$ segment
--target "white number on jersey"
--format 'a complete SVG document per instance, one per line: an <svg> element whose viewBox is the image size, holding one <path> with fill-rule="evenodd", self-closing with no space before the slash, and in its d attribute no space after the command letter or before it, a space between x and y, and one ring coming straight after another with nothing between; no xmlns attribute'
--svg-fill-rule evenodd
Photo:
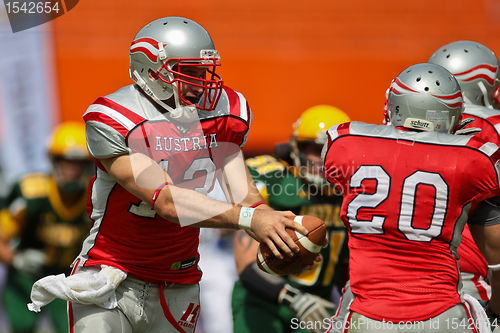
<svg viewBox="0 0 500 333"><path fill-rule="evenodd" d="M418 171L405 178L402 188L401 201L398 223L398 228L404 235L407 239L416 241L429 242L434 238L441 234L448 204L448 186L440 174L422 171ZM383 224L387 216L373 216L371 220L366 221L358 220L357 217L359 209L364 208L376 208L385 200L389 197L391 178L381 166L376 165L372 166L361 166L351 177L350 183L351 189L356 189L361 187L364 180L373 180L377 181L374 194L368 194L360 193L347 205L347 215L351 229L352 234L384 234ZM433 212L429 227L426 229L413 227L413 223L416 195L418 185L428 185L433 187L435 191Z"/></svg>
<svg viewBox="0 0 500 333"><path fill-rule="evenodd" d="M191 164L186 170L183 176L183 181L190 181L194 179L197 172L203 172L205 175L205 181L201 187L193 188L197 191L206 194L211 187L213 186L215 178L216 172L216 167L212 160L208 157L203 157L205 158L195 159ZM132 204L129 209L129 212L140 217L155 218L157 213L150 207L150 204L143 201L141 201L137 204ZM158 163L168 174L169 160L163 160Z"/></svg>

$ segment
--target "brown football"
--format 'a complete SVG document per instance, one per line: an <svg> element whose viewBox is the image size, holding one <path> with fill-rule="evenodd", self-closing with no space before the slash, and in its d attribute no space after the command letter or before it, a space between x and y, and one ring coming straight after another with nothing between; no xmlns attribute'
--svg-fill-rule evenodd
<svg viewBox="0 0 500 333"><path fill-rule="evenodd" d="M260 243L257 256L257 262L260 269L274 275L284 275L295 274L302 271L308 265L312 265L315 258L325 244L326 240L326 225L322 220L314 216L305 215L303 216L297 215L293 221L300 223L309 231L307 235L304 235L291 228L286 228L287 232L294 241L300 247L300 252L296 253L292 258L284 255L284 259L280 259L274 255L265 243Z"/></svg>

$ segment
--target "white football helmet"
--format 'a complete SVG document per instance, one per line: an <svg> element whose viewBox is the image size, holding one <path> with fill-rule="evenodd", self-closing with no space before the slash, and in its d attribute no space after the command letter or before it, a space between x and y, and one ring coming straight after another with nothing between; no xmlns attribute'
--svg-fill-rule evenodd
<svg viewBox="0 0 500 333"><path fill-rule="evenodd" d="M393 80L387 93L387 105L386 112L391 125L397 127L403 127L415 130L428 131L436 131L450 133L454 132L460 119L463 108L463 99L459 84L453 75L441 66L428 63L423 63L411 66L404 70Z"/></svg>
<svg viewBox="0 0 500 333"><path fill-rule="evenodd" d="M199 24L189 19L180 17L165 17L154 21L143 27L133 39L130 49L130 76L145 93L164 108L173 113L178 109L186 108L188 106L195 110L214 110L221 95L223 82L220 76L215 73L215 68L220 65L220 57L208 32ZM181 94L181 85L192 85L203 92L195 100L187 98ZM193 67L205 68L209 77L196 77L188 74ZM165 101L173 97L175 101L175 107Z"/></svg>
<svg viewBox="0 0 500 333"><path fill-rule="evenodd" d="M456 41L441 47L431 56L428 62L440 65L444 67L456 77L461 87L465 102L476 105L480 105L496 109L498 108L500 89L500 64L495 54L487 47L479 43L471 41Z"/></svg>

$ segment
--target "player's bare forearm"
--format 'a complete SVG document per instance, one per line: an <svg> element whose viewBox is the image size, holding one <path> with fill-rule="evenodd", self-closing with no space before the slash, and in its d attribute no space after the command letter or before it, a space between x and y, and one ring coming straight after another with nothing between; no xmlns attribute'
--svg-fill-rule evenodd
<svg viewBox="0 0 500 333"><path fill-rule="evenodd" d="M259 243L251 237L244 231L239 231L235 233L234 240L234 254L237 273L239 276L247 266L252 263L256 261L256 257Z"/></svg>
<svg viewBox="0 0 500 333"><path fill-rule="evenodd" d="M187 224L199 227L230 228L235 229L239 228L239 217L242 206L214 200L193 190L182 188L170 184L160 190L152 207L160 216L171 222L178 223L183 219ZM146 203L150 203L153 195L161 185L170 179L163 169L154 161L142 154L130 154L103 160L101 162L111 176L125 189ZM264 241L276 256L281 257L280 249L287 255L292 255L293 251L297 252L299 248L285 231L285 227L295 228L304 235L308 231L301 225L292 221L289 217L294 215L289 212L281 212L265 209L256 209L251 220L251 229L259 241ZM245 178L245 172L241 173Z"/></svg>
<svg viewBox="0 0 500 333"><path fill-rule="evenodd" d="M490 267L500 266L500 224L487 226L475 225L470 225L470 230L479 249L487 261ZM500 313L500 270L497 269L490 272L490 281L492 293L489 306L496 314Z"/></svg>
<svg viewBox="0 0 500 333"><path fill-rule="evenodd" d="M7 241L0 239L0 262L5 263L3 264L9 265L12 263L14 255L14 251L12 249L9 245Z"/></svg>

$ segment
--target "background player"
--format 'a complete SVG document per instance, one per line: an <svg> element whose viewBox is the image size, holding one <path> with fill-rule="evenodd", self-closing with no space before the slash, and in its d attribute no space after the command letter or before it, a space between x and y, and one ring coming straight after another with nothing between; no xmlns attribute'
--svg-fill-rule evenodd
<svg viewBox="0 0 500 333"><path fill-rule="evenodd" d="M90 188L92 228L74 265L75 275L60 282L68 287L71 281L95 274L95 281L103 277L114 287L109 292L110 299L117 299L106 307L98 306L95 298L69 303L70 325L75 332L192 332L195 328L199 312L199 281L202 274L197 265L199 257L197 252L199 227L245 228L259 240L268 244L277 256L290 255L299 250L285 231L285 225L306 233L305 228L289 219L292 213L250 208L260 197L241 159L240 147L245 144L252 117L249 107L243 95L224 85L216 70L220 63L220 57L208 32L198 23L183 17L165 17L147 24L136 35L130 47L130 73L135 84L124 87L105 97L98 98L85 114L87 143L91 156L98 161L97 175ZM33 296L46 287L41 279L34 288ZM32 298L34 309L44 304ZM91 287L84 291L92 292Z"/></svg>
<svg viewBox="0 0 500 333"><path fill-rule="evenodd" d="M307 109L294 124L293 133L289 143L276 146L275 156L262 155L247 159L246 163L255 182L267 205L279 210L290 210L299 215L315 215L326 222L329 243L322 251L322 260L315 263L314 268L297 275L282 277L269 275L258 268L256 261L258 243L241 231L235 235L235 261L240 280L235 283L232 300L234 332L279 332L304 331L306 324L313 332L324 332L329 318L333 313L332 293L334 286L343 286L347 278L347 240L345 228L339 217L341 197L326 181L321 172L321 149L326 140L325 129L334 125L350 121L349 117L339 109L325 105L319 105Z"/></svg>
<svg viewBox="0 0 500 333"><path fill-rule="evenodd" d="M53 166L51 174L26 174L14 187L7 199L7 206L1 211L0 238L0 260L9 266L6 284L3 293L4 306L13 332L34 332L39 316L27 309L26 305L29 301L32 284L43 275L51 274L68 273L69 265L80 250L82 241L90 231L91 223L85 211L87 185L93 170L91 160L86 147L84 125L79 123L63 123L54 130L48 145L48 156ZM47 307L47 312L50 316L56 332L68 332L68 323L66 313L66 302L57 299Z"/></svg>
<svg viewBox="0 0 500 333"><path fill-rule="evenodd" d="M350 264L349 269L350 283L354 298L347 316L348 332L388 332L397 331L402 321L414 323L405 327L406 331L433 332L471 332L475 329L471 325L453 326L451 322L468 322L469 310L462 302L459 292L459 273L454 255L469 211L475 211L479 201L498 194L498 171L495 166L498 147L469 136L449 136L457 127L462 110L462 95L457 81L445 68L433 64L417 64L406 69L392 82L388 96L388 108L391 126L372 125L355 122L332 127L328 132L329 140L324 152L325 174L328 180L342 186L344 195L341 216L349 231ZM473 217L469 221L473 233L479 241L480 247L489 263L500 264L500 253L495 234L500 226L498 219L486 222ZM490 310L497 312L498 300L493 296ZM498 288L498 272L493 274L493 289ZM482 204L479 209L491 209ZM472 297L471 304L479 306ZM338 330L334 322L333 329Z"/></svg>
<svg viewBox="0 0 500 333"><path fill-rule="evenodd" d="M500 125L499 97L500 81L500 66L496 55L487 47L477 42L471 41L457 41L445 45L436 50L427 62L443 66L455 76L461 88L464 98L464 108L463 117L466 123L470 121L461 131L473 133L480 129L475 135L486 141L493 142L500 147L500 135L498 129ZM487 301L492 293L487 278L488 264L481 254L474 241L466 224L462 237L462 241L458 249L459 262L463 287L463 291L481 300Z"/></svg>

